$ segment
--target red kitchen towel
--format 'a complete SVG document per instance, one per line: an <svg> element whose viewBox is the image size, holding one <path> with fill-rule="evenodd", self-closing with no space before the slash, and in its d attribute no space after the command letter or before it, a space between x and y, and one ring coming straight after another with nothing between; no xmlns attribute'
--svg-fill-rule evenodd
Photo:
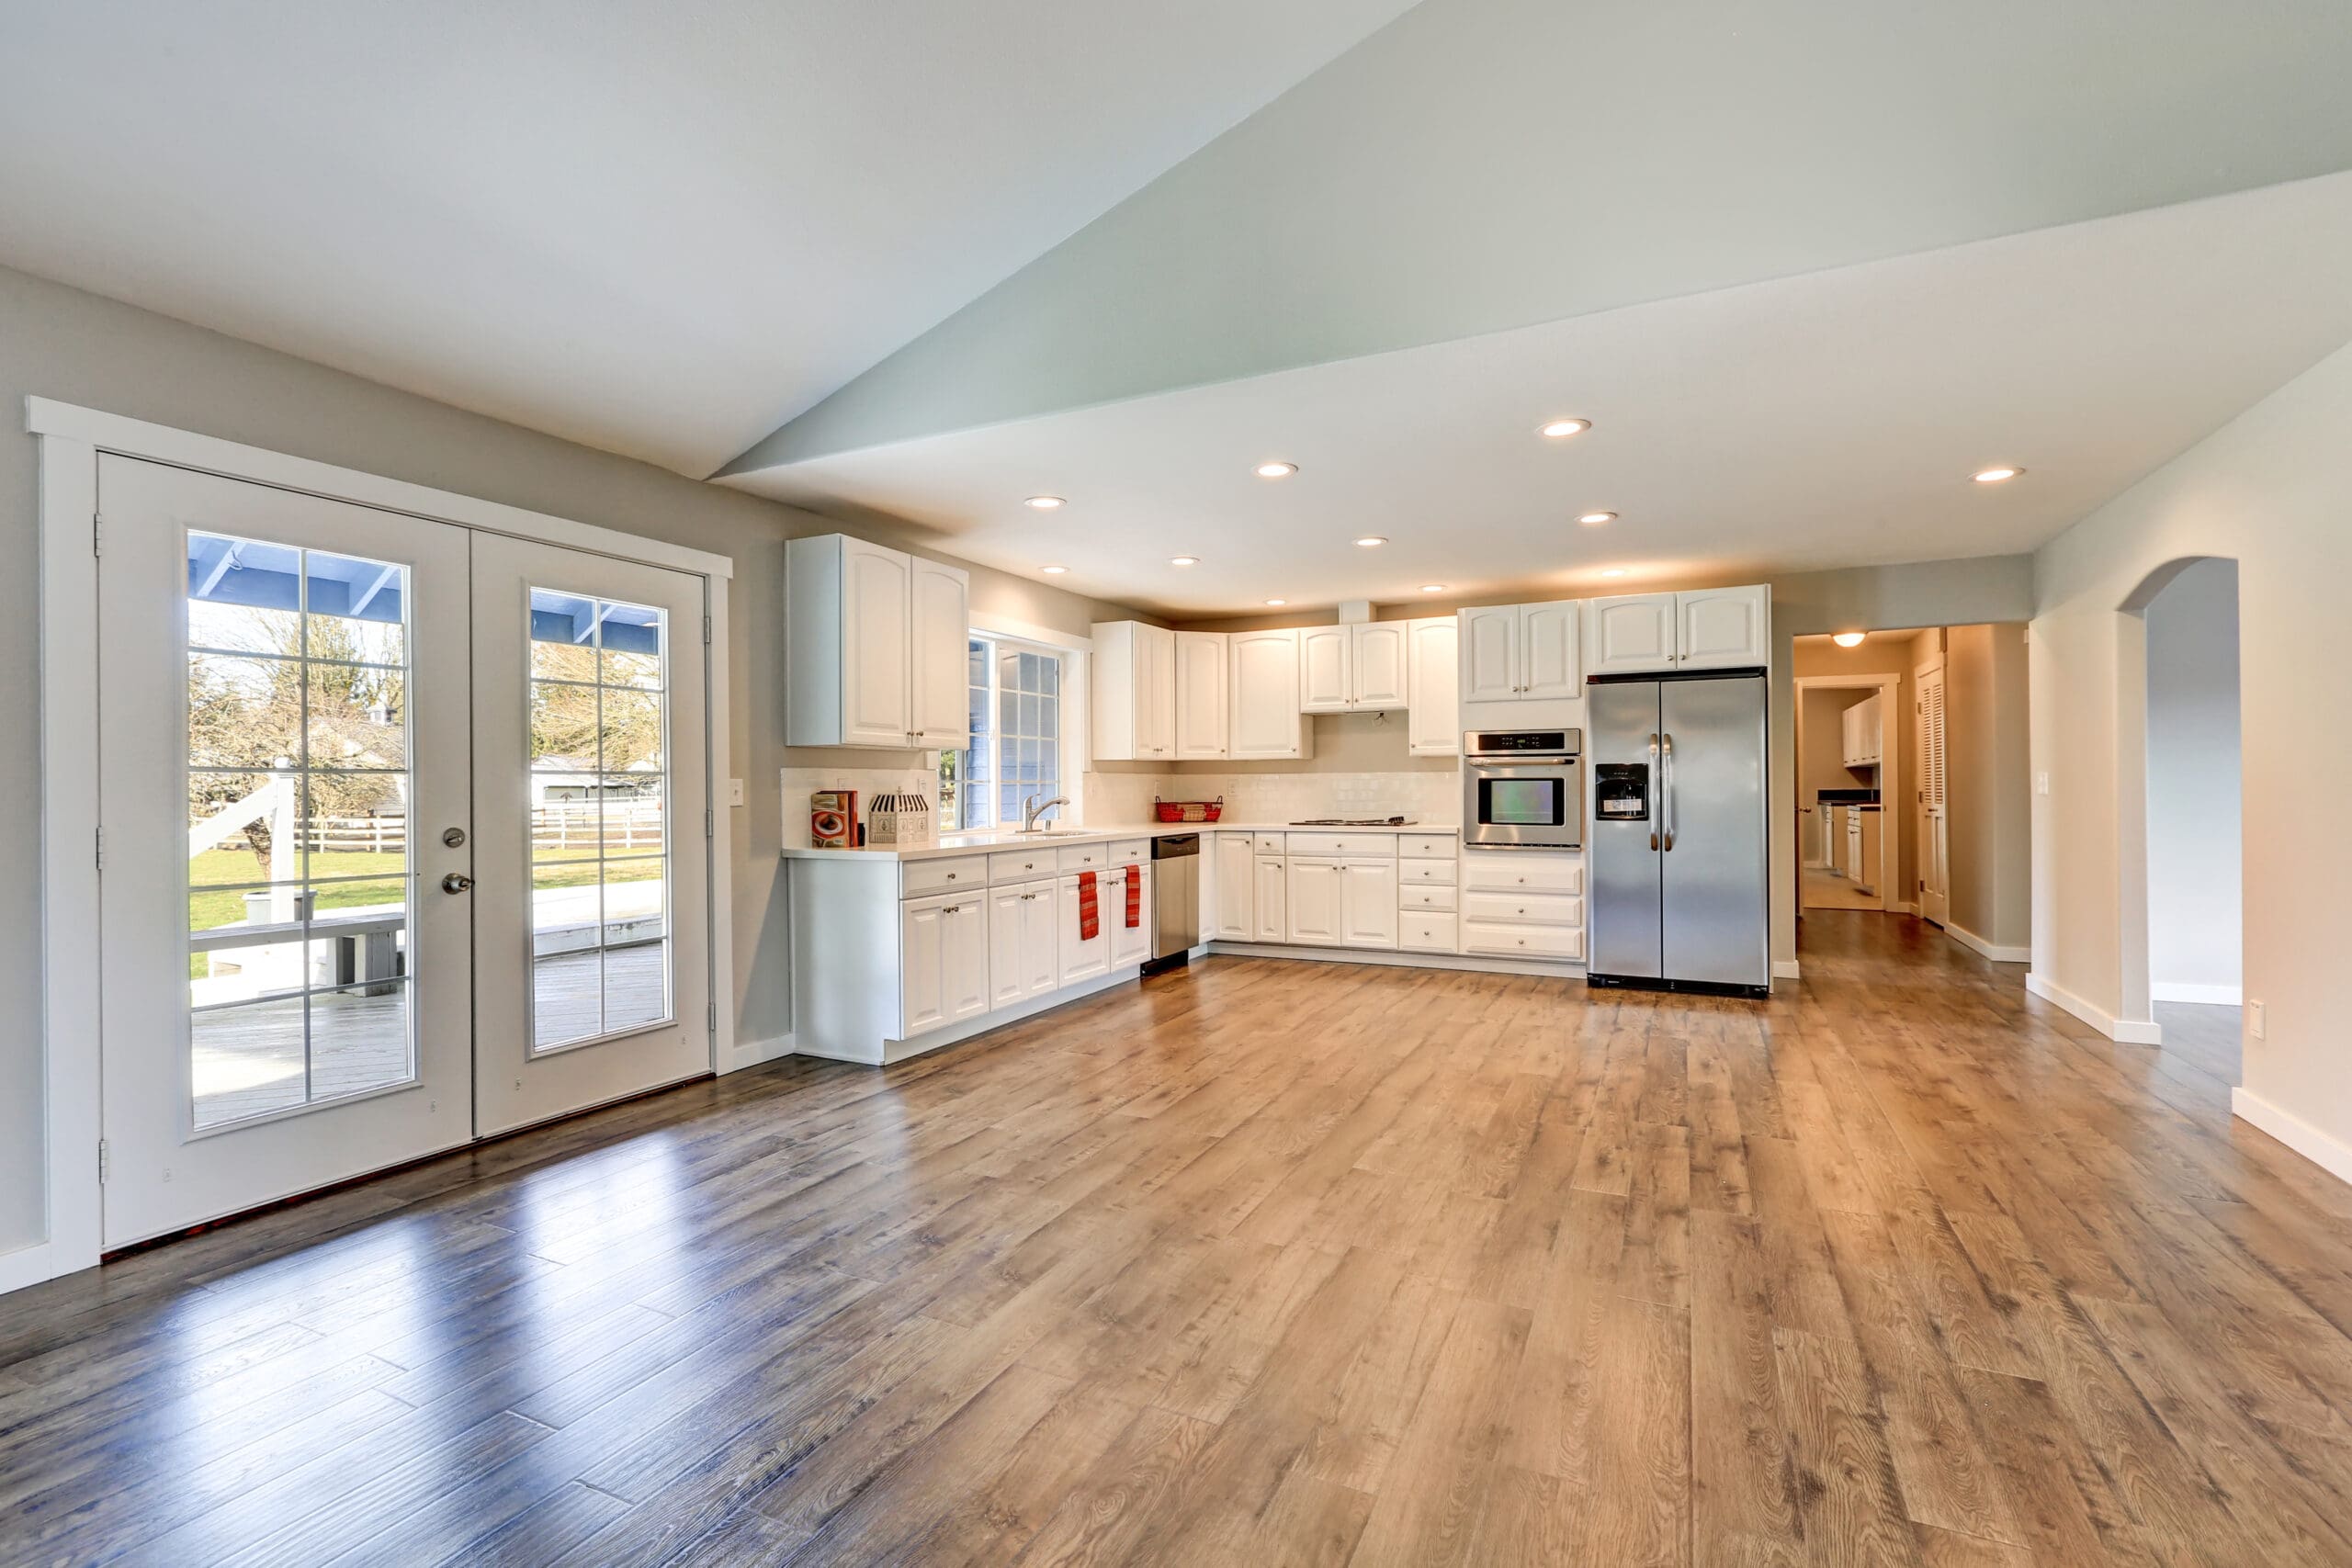
<svg viewBox="0 0 2352 1568"><path fill-rule="evenodd" d="M1130 863L1126 868L1125 912L1125 928L1135 929L1140 927L1141 912L1141 867Z"/></svg>
<svg viewBox="0 0 2352 1568"><path fill-rule="evenodd" d="M1080 941L1093 941L1100 933L1097 874L1091 871L1079 873L1079 936Z"/></svg>

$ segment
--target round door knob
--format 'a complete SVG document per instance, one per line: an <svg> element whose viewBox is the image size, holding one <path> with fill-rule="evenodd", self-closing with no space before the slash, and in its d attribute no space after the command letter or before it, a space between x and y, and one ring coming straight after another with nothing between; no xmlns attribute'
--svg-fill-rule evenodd
<svg viewBox="0 0 2352 1568"><path fill-rule="evenodd" d="M465 892L474 886L474 878L463 874L452 872L444 875L440 883L443 892L453 895Z"/></svg>

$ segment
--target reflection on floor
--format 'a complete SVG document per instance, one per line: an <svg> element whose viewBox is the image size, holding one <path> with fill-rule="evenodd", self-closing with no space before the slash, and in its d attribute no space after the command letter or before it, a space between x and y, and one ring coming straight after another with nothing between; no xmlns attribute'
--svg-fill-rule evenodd
<svg viewBox="0 0 2352 1568"><path fill-rule="evenodd" d="M1849 879L1836 874L1824 868L1805 867L1802 874L1803 906L1809 908L1877 909L1881 905L1875 893L1865 893Z"/></svg>

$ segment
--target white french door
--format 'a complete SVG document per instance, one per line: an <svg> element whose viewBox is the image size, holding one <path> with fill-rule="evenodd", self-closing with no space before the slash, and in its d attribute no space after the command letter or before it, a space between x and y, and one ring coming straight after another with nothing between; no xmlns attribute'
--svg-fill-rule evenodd
<svg viewBox="0 0 2352 1568"><path fill-rule="evenodd" d="M1940 925L1949 921L1949 837L1946 742L1946 693L1944 667L1939 662L1917 670L1917 753L1922 779L1917 789L1919 911L1923 918Z"/></svg>
<svg viewBox="0 0 2352 1568"><path fill-rule="evenodd" d="M101 1092L104 1246L116 1247L466 1144L475 1137L707 1070L707 903L700 580L414 517L127 457L99 458ZM590 610L560 649L538 636L525 580ZM669 822L692 814L694 836L674 843Z"/></svg>

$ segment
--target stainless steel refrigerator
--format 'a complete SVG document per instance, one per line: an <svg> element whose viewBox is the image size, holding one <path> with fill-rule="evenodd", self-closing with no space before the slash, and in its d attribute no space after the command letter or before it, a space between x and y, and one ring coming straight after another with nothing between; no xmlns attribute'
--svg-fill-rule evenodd
<svg viewBox="0 0 2352 1568"><path fill-rule="evenodd" d="M1743 670L1633 676L1592 676L1588 684L1587 752L1591 769L1592 823L1587 848L1590 886L1589 980L1591 984L1762 996L1770 984L1766 677L1763 671Z"/></svg>

